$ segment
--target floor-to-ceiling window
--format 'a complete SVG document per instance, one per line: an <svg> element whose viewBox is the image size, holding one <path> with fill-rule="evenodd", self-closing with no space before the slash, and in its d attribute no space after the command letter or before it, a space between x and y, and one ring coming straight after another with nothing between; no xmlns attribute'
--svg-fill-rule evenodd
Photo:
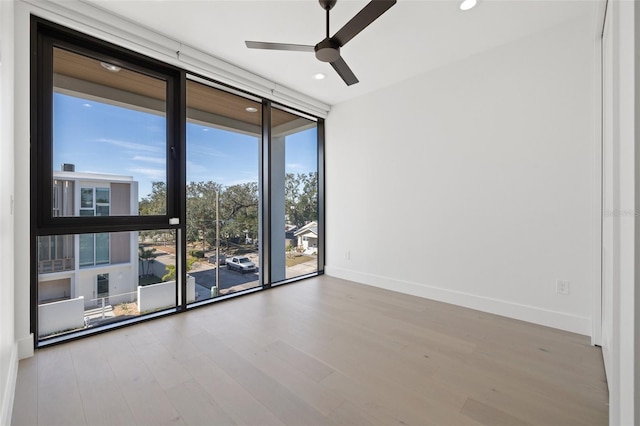
<svg viewBox="0 0 640 426"><path fill-rule="evenodd" d="M189 80L187 84L186 169L186 216L187 224L186 239L189 269L187 273L195 279L197 291L197 301L231 294L260 286L259 266L260 262L259 238L260 220L259 215L260 185L261 130L262 104L257 100L212 87L206 84Z"/></svg>
<svg viewBox="0 0 640 426"><path fill-rule="evenodd" d="M318 272L319 233L318 226L318 133L316 121L300 115L278 106L273 106L271 117L271 130L270 153L271 166L270 177L272 185L271 197L272 249L271 277L274 284L296 277Z"/></svg>
<svg viewBox="0 0 640 426"><path fill-rule="evenodd" d="M187 310L193 306L268 287L322 271L322 149L323 121L257 96L188 73L183 70L35 18L33 48L37 54L32 67L32 130L36 143L32 155L32 328L42 345L146 317Z"/></svg>
<svg viewBox="0 0 640 426"><path fill-rule="evenodd" d="M179 118L173 111L172 100L178 93L180 71L107 48L94 48L89 40L62 30L56 31L41 25L34 46L38 55L34 65L34 95L32 123L36 143L32 159L32 198L34 237L32 244L32 327L42 343L72 333L84 333L119 322L166 309L176 309L179 277L172 277L169 271L176 268L175 256L178 228L170 229L168 218L177 212L169 197L156 195L152 209L145 202L159 185L175 193L175 170L179 165L174 155Z"/></svg>

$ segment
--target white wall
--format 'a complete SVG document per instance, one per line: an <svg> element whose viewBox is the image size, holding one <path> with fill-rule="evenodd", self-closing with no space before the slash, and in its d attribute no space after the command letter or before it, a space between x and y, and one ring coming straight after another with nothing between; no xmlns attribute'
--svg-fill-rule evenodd
<svg viewBox="0 0 640 426"><path fill-rule="evenodd" d="M632 425L640 423L640 294L637 288L640 264L640 186L636 183L640 177L640 152L637 148L640 135L640 121L636 118L640 108L640 62L637 44L640 36L640 8L634 1L609 1L603 46L603 94L604 194L603 251L604 269L603 292L603 350L610 394L610 425Z"/></svg>
<svg viewBox="0 0 640 426"><path fill-rule="evenodd" d="M15 92L14 103L14 171L13 175L15 184L14 221L14 233L20 237L15 239L13 247L14 251L13 270L22 272L15 275L15 336L18 343L18 357L22 359L33 355L33 335L30 330L30 278L28 273L22 273L30 261L30 242L28 237L30 233L29 187L30 177L30 110L29 105L30 93L29 88L30 32L30 24L28 10L24 3L17 1L15 5L14 35L15 63L14 88Z"/></svg>
<svg viewBox="0 0 640 426"><path fill-rule="evenodd" d="M14 239L13 228L13 208L12 203L14 192L13 139L14 126L13 105L14 100L13 77L14 51L13 44L14 40L13 29L13 1L0 1L0 163L0 272L0 330L0 424L5 425L10 423L13 401L15 381L17 370L17 348L14 330L14 294L13 243Z"/></svg>
<svg viewBox="0 0 640 426"><path fill-rule="evenodd" d="M447 66L380 91L333 107L327 121L326 167L327 243L327 274L585 334L592 334L592 294L596 278L592 266L599 247L599 228L592 219L599 214L594 187L597 178L593 161L600 151L595 137L596 43L589 22L572 22ZM556 294L556 279L570 280L570 295Z"/></svg>
<svg viewBox="0 0 640 426"><path fill-rule="evenodd" d="M49 303L43 304L38 306L38 330L39 336L46 336L54 333L58 333L70 330L83 328L85 324L84 319L84 308L85 302L82 296L77 298Z"/></svg>
<svg viewBox="0 0 640 426"><path fill-rule="evenodd" d="M146 313L161 309L169 308L175 306L176 296L176 280L149 285L137 287L137 302L140 313ZM187 304L196 301L195 284L195 277L187 275Z"/></svg>
<svg viewBox="0 0 640 426"><path fill-rule="evenodd" d="M77 281L74 297L83 296L86 310L100 305L101 301L96 300L97 280L97 275L102 274L109 274L109 299L108 303L114 306L118 304L131 302L136 300L138 281L136 262L132 264L126 264L106 265L83 269L79 269L76 273Z"/></svg>

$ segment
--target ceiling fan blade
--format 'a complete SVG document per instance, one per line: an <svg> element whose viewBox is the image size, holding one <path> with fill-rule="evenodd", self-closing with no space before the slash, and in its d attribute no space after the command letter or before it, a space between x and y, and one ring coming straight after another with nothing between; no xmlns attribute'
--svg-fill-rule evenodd
<svg viewBox="0 0 640 426"><path fill-rule="evenodd" d="M346 63L342 57L340 57L335 61L330 63L331 65L348 86L358 83L359 81L355 75Z"/></svg>
<svg viewBox="0 0 640 426"><path fill-rule="evenodd" d="M331 39L335 41L342 47L349 41L379 17L395 4L398 0L372 0L359 12L336 33Z"/></svg>
<svg viewBox="0 0 640 426"><path fill-rule="evenodd" d="M277 43L266 42L250 41L245 41L245 43L248 48L259 49L280 50L289 51L293 51L314 52L314 46L306 45L293 44Z"/></svg>

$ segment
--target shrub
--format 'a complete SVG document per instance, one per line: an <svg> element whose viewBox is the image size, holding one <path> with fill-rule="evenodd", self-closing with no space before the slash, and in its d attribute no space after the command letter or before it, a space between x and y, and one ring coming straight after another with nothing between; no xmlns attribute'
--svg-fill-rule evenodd
<svg viewBox="0 0 640 426"><path fill-rule="evenodd" d="M188 253L193 257L198 258L204 258L205 255L203 250L192 250Z"/></svg>

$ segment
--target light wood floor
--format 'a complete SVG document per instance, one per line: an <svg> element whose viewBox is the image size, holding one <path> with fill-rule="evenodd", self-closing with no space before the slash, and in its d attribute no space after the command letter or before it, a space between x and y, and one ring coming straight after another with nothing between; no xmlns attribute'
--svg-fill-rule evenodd
<svg viewBox="0 0 640 426"><path fill-rule="evenodd" d="M607 393L600 348L591 347L587 337L336 279L320 277L166 318L38 351L34 357L20 362L13 417L13 425L149 424L244 425L607 425Z"/></svg>

